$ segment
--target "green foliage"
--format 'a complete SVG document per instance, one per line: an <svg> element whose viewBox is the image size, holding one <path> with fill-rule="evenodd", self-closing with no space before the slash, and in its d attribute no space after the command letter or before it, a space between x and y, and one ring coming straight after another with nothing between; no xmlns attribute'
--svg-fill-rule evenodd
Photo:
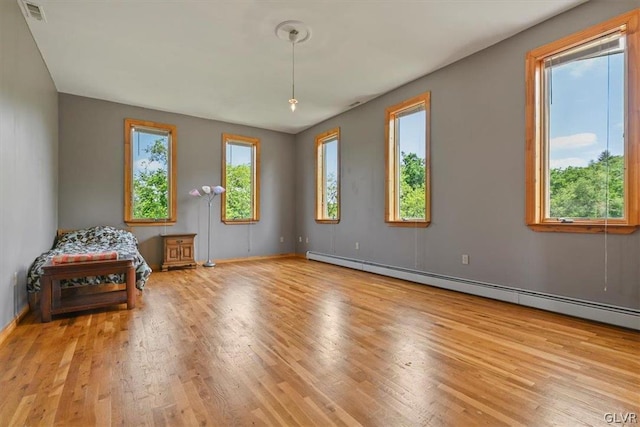
<svg viewBox="0 0 640 427"><path fill-rule="evenodd" d="M326 193L326 213L327 217L333 219L337 218L338 214L338 186L336 174L331 173L327 176Z"/></svg>
<svg viewBox="0 0 640 427"><path fill-rule="evenodd" d="M411 153L407 154L403 152L401 154L401 175L402 181L407 183L413 190L421 186L424 188L425 180L425 163L424 159L419 158L416 153Z"/></svg>
<svg viewBox="0 0 640 427"><path fill-rule="evenodd" d="M252 219L252 174L251 166L247 164L238 165L226 164L226 217L229 219Z"/></svg>
<svg viewBox="0 0 640 427"><path fill-rule="evenodd" d="M155 219L168 218L168 167L167 147L160 138L151 147L147 147L144 151L148 154L148 162L145 163L143 170L136 173L133 182L133 214L134 218L143 219ZM160 164L161 168L151 169L148 164L152 162L156 162Z"/></svg>
<svg viewBox="0 0 640 427"><path fill-rule="evenodd" d="M596 161L591 161L587 167L579 167L555 168L550 170L550 218L604 218L607 210L607 165L608 167L608 180L609 218L622 218L624 211L624 156L613 156L607 151L603 151Z"/></svg>
<svg viewBox="0 0 640 427"><path fill-rule="evenodd" d="M414 153L407 154L403 152L401 154L400 177L400 217L404 219L425 219L425 184L425 160L419 157Z"/></svg>

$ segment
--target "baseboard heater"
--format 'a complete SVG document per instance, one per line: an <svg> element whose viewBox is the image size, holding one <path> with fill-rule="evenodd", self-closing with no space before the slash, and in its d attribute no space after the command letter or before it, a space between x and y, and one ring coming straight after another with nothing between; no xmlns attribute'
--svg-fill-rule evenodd
<svg viewBox="0 0 640 427"><path fill-rule="evenodd" d="M538 292L524 290L500 285L409 269L323 253L308 251L305 256L308 259L404 280L441 288L532 307L549 311L592 320L633 329L640 330L640 310L637 310Z"/></svg>

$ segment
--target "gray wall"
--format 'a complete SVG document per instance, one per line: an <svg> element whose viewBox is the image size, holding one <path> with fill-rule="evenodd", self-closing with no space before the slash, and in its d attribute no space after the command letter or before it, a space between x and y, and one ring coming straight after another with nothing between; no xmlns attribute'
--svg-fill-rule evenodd
<svg viewBox="0 0 640 427"><path fill-rule="evenodd" d="M57 223L57 150L58 146L57 109L57 92L19 8L15 1L0 1L0 331L8 324L26 304L26 271L36 256L50 247L54 237ZM16 271L18 275L17 285L13 282Z"/></svg>
<svg viewBox="0 0 640 427"><path fill-rule="evenodd" d="M627 236L609 235L607 240L608 262L608 288L604 289L605 235L533 232L525 226L525 184L524 179L525 139L524 59L527 51L636 7L640 7L640 0L608 2L590 2L532 28L509 39L384 95L366 104L313 127L296 136L297 234L304 240L296 245L298 253L310 250L435 273L638 309L640 305L640 232ZM384 108L425 91L431 91L432 127L432 225L425 229L389 227L384 222ZM314 223L314 135L337 126L341 128L342 193L341 222L336 225ZM470 265L461 265L461 254L470 254ZM355 250L355 242L360 242L360 250Z"/></svg>
<svg viewBox="0 0 640 427"><path fill-rule="evenodd" d="M75 228L105 223L123 228L123 119L129 117L178 125L178 221L175 226L138 227L133 230L140 240L142 253L155 265L161 260L159 233L198 232L196 256L200 261L206 257L207 210L205 201L189 198L187 190L205 183L220 183L221 132L232 132L262 139L262 213L258 225L225 225L219 222L219 198L215 204L212 254L215 259L275 254L311 250L448 275L640 309L640 232L627 236L607 236L609 287L604 289L604 236L533 232L524 225L524 54L530 49L640 5L640 0L609 2L590 2L492 47L402 87L364 105L318 125L294 137L286 134L57 93L15 1L0 1L0 326L4 328L25 304L25 273L34 258L50 246L56 227ZM384 225L384 108L427 90L432 92L432 130L433 224L427 229L394 228ZM341 223L334 225L319 225L314 222L314 135L336 126L341 126L342 196ZM468 267L459 263L462 252L471 255ZM18 286L14 286L13 273L18 272Z"/></svg>
<svg viewBox="0 0 640 427"><path fill-rule="evenodd" d="M294 252L295 209L294 186L294 137L288 134L136 107L61 93L59 97L59 228L78 228L103 224L124 227L123 217L124 145L123 134L124 118L133 118L177 125L177 183L178 221L174 226L136 227L132 230L139 240L141 252L151 265L161 264L161 241L159 235L164 233L197 232L196 259L205 260L207 256L207 232L208 210L206 201L187 195L190 189L206 184L217 185L221 183L221 134L225 132L260 138L261 148L261 214L259 223L251 225L226 225L220 222L220 199L216 198L213 211L211 256L216 259L269 255ZM286 240L280 244L281 235Z"/></svg>

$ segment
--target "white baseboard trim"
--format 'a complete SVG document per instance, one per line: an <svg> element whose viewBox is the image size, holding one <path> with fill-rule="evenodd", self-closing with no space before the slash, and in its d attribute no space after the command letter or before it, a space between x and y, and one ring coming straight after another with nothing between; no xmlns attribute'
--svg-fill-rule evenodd
<svg viewBox="0 0 640 427"><path fill-rule="evenodd" d="M308 259L372 273L441 288L531 307L637 330L640 330L640 310L637 310L538 292L530 291L499 285L397 267L369 262L361 260L308 251L305 256Z"/></svg>

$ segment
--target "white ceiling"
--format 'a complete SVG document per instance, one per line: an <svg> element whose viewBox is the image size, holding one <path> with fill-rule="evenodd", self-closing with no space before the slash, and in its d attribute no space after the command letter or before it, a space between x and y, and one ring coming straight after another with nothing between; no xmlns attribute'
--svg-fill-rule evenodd
<svg viewBox="0 0 640 427"><path fill-rule="evenodd" d="M292 133L296 133L346 110L356 101L364 102L493 44L585 1L579 0L284 0L171 1L148 0L35 0L44 10L46 22L26 19L59 92L67 93L206 118ZM311 28L312 38L296 47L296 96L299 100L298 109L292 114L288 103L291 93L291 45L275 36L275 27L284 20L301 20Z"/></svg>

